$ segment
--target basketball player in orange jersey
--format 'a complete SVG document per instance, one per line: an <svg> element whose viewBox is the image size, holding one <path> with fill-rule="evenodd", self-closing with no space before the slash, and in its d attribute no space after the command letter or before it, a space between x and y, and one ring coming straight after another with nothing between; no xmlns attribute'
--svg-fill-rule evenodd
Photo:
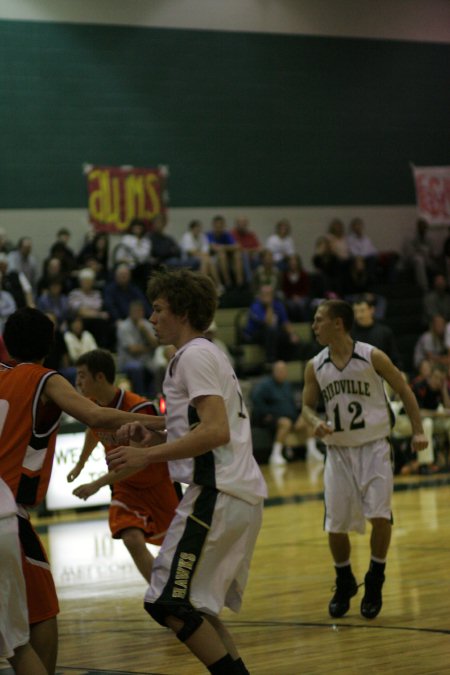
<svg viewBox="0 0 450 675"><path fill-rule="evenodd" d="M43 362L52 345L54 333L53 322L39 310L27 307L14 312L6 322L3 335L7 349L16 366L0 365L0 477L10 490L15 500L18 512L19 536L22 552L22 570L5 567L5 556L0 557L0 580L6 574L25 577L27 620L30 626L29 641L36 656L42 663L48 675L54 675L56 662L58 637L56 616L59 610L54 584L45 550L30 522L27 507L34 507L44 499L50 478L56 438L61 412L65 412L90 427L114 430L124 422L148 420L148 416L100 406L80 395L67 380L55 371L43 367ZM24 635L12 645L14 654L10 661L13 665L24 639Z"/></svg>
<svg viewBox="0 0 450 675"><path fill-rule="evenodd" d="M109 509L109 524L113 538L122 539L144 579L149 583L153 559L145 543L161 544L165 533L174 515L179 500L169 475L167 463L163 462L147 468L123 480L117 480L117 472L112 471L87 484L79 485L72 493L82 499L87 499L105 485L112 484L112 499ZM115 364L110 352L100 349L95 349L82 355L77 362L77 388L85 396L94 400L99 405L117 409L154 415L156 411L154 405L144 398L115 386ZM99 440L104 444L106 454L117 446L107 438L102 438L95 429L87 429L85 437L85 441L79 460L67 477L69 482L73 481L80 473Z"/></svg>

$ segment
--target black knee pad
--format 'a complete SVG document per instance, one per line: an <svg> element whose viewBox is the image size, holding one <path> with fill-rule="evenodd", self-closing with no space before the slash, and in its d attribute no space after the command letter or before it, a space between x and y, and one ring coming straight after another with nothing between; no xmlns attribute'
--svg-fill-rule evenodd
<svg viewBox="0 0 450 675"><path fill-rule="evenodd" d="M144 606L147 612L161 625L167 627L166 618L171 615L182 621L184 625L178 632L176 636L181 642L185 642L199 628L203 621L203 617L201 613L189 604L181 605L177 603L149 603L145 602Z"/></svg>

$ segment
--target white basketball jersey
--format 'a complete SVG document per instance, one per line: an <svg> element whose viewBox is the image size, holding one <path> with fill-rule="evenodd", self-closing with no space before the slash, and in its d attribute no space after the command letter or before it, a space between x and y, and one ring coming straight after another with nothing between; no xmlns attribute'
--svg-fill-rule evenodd
<svg viewBox="0 0 450 675"><path fill-rule="evenodd" d="M373 367L371 357L373 346L363 342L355 342L352 356L344 368L340 369L332 362L328 346L313 358L313 364L315 375L323 397L327 419L335 431L323 439L328 445L355 447L390 435L393 417L386 395L383 380Z"/></svg>
<svg viewBox="0 0 450 675"><path fill-rule="evenodd" d="M173 441L183 436L200 421L193 403L196 397L208 395L219 396L223 399L227 414L230 431L230 442L197 457L170 461L169 468L172 479L183 483L203 485L213 487L253 504L260 502L267 495L265 482L253 455L250 422L237 378L225 354L206 338L195 338L178 350L171 360L167 368L163 386L167 407L167 442Z"/></svg>

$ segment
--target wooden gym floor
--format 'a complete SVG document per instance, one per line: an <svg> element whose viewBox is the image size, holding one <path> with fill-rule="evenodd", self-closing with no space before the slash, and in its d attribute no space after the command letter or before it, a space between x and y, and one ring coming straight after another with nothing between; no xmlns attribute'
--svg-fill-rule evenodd
<svg viewBox="0 0 450 675"><path fill-rule="evenodd" d="M397 478L394 499L394 526L383 597L384 605L380 615L373 621L364 620L359 613L360 589L346 617L335 621L330 618L327 609L334 581L333 567L322 525L323 516L321 464L313 461L298 461L274 472L267 466L263 467L270 494L253 562L242 611L238 616L226 611L222 616L234 636L251 675L347 674L354 675L439 675L450 672L450 475ZM121 542L111 540L104 511L36 520L50 556L60 599L58 675L199 675L206 671L170 633L153 622L143 609L144 582L136 571ZM353 535L352 563L358 582L362 582L369 560L369 535Z"/></svg>

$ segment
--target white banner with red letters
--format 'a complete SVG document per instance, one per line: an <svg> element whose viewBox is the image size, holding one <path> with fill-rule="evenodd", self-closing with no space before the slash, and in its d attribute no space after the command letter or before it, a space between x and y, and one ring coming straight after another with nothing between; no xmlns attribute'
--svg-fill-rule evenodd
<svg viewBox="0 0 450 675"><path fill-rule="evenodd" d="M423 218L431 225L450 225L450 166L420 167L412 165L412 168L415 182L416 196L419 217Z"/></svg>

